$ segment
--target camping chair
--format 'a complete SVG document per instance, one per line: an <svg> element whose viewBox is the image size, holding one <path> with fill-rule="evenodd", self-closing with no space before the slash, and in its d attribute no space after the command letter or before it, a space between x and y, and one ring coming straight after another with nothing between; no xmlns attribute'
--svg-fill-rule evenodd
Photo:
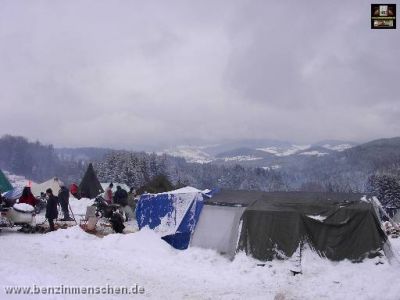
<svg viewBox="0 0 400 300"><path fill-rule="evenodd" d="M96 207L94 206L88 206L86 212L85 217L80 220L80 226L86 231L95 231L96 225L98 221L98 217L96 215Z"/></svg>

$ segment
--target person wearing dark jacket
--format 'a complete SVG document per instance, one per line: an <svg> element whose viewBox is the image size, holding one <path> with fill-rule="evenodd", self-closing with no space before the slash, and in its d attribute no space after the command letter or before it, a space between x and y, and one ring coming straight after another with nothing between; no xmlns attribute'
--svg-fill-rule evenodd
<svg viewBox="0 0 400 300"><path fill-rule="evenodd" d="M127 191L123 189L119 186L117 186L117 190L114 195L114 202L115 204L119 204L121 206L121 210L124 211L126 216L127 220L130 220L134 218L134 213L132 209L128 204L128 195Z"/></svg>
<svg viewBox="0 0 400 300"><path fill-rule="evenodd" d="M127 199L128 201L128 194L125 190L120 187L122 186L117 186L117 189L114 195L114 203L122 206L126 206L128 204Z"/></svg>
<svg viewBox="0 0 400 300"><path fill-rule="evenodd" d="M58 199L64 216L64 218L60 220L62 221L70 221L74 220L69 216L69 190L63 185L62 185L58 194Z"/></svg>
<svg viewBox="0 0 400 300"><path fill-rule="evenodd" d="M54 225L54 219L57 219L58 215L58 211L57 207L58 203L58 199L57 197L53 195L52 188L51 190L50 188L46 190L46 194L48 198L46 209L46 214L45 216L48 220L50 228L50 231L54 231L55 230Z"/></svg>
<svg viewBox="0 0 400 300"><path fill-rule="evenodd" d="M24 188L21 196L19 199L19 203L25 203L30 205L34 207L37 203L38 202L34 195L32 194L31 189L31 188L27 186L25 187Z"/></svg>

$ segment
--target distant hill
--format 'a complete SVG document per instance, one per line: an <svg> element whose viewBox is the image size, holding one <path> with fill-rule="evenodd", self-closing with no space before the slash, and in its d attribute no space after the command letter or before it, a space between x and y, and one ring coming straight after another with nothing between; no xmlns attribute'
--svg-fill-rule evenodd
<svg viewBox="0 0 400 300"><path fill-rule="evenodd" d="M244 148L239 148L224 152L220 153L216 155L216 158L223 158L221 159L228 158L242 157L257 158L264 158L273 156L273 154L263 151L255 149L243 147Z"/></svg>
<svg viewBox="0 0 400 300"><path fill-rule="evenodd" d="M103 159L105 155L113 150L109 148L84 147L80 147L82 148L55 148L55 151L59 158L63 160L84 161L95 161L101 159Z"/></svg>
<svg viewBox="0 0 400 300"><path fill-rule="evenodd" d="M379 173L390 174L399 174L400 166L400 138L396 138L375 140L349 149L320 157L316 157L286 165L283 171L287 174L290 185L298 188L307 183L311 182L320 185L322 190L326 189L348 191L364 191L367 180L369 176Z"/></svg>
<svg viewBox="0 0 400 300"><path fill-rule="evenodd" d="M41 182L52 177L58 177L62 179L66 182L74 181L80 178L85 166L81 163L69 160L61 161L52 145L46 145L42 144L38 141L32 142L24 137L17 136L6 135L0 138L0 168L10 172L12 174L25 177L38 182Z"/></svg>
<svg viewBox="0 0 400 300"><path fill-rule="evenodd" d="M202 188L219 187L233 189L246 189L272 191L276 190L283 191L291 190L322 191L363 192L371 175L400 175L400 137L376 140L359 145L353 143L340 141L323 141L309 145L295 145L291 143L275 141L251 141L249 147L239 142L216 146L180 146L169 150L172 155L125 151L118 151L106 148L64 148L56 149L51 145L44 145L39 142L31 142L22 137L5 136L0 139L0 168L15 174L40 182L55 176L66 182L79 181L89 161L93 161L98 168L99 176L102 180L119 182L135 186L145 184L154 175L166 173L174 184L187 184ZM212 154L211 149L226 150Z"/></svg>
<svg viewBox="0 0 400 300"><path fill-rule="evenodd" d="M255 167L265 167L271 164L283 164L294 159L289 156L295 156L299 154L311 156L320 156L336 152L340 152L355 146L357 143L337 140L326 140L307 145L298 145L286 141L272 140L241 140L239 141L231 141L215 145L211 145L186 146L182 145L160 151L157 153L165 153L173 156L185 158L189 162L207 163L212 162L220 164L224 162L229 165L236 162L244 166ZM300 156L298 159L301 160Z"/></svg>

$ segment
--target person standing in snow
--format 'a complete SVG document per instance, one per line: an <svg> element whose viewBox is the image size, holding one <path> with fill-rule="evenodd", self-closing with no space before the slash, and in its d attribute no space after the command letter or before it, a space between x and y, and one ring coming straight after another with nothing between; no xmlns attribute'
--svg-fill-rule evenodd
<svg viewBox="0 0 400 300"><path fill-rule="evenodd" d="M133 216L136 208L136 201L135 196L136 198L136 192L134 188L132 187L131 187L129 192L128 195L128 199L127 203L128 205L132 210L133 212Z"/></svg>
<svg viewBox="0 0 400 300"><path fill-rule="evenodd" d="M117 186L117 190L114 195L114 202L115 204L119 204L121 206L121 210L123 210L128 220L131 220L134 216L134 214L131 207L128 206L128 195L127 191L121 188L121 186Z"/></svg>
<svg viewBox="0 0 400 300"><path fill-rule="evenodd" d="M48 220L50 228L51 229L48 230L53 231L55 230L54 223L54 219L57 219L58 215L58 211L57 207L58 203L58 199L57 197L53 195L53 191L50 188L46 190L46 194L48 198L46 209L46 213L45 216Z"/></svg>
<svg viewBox="0 0 400 300"><path fill-rule="evenodd" d="M35 207L36 203L37 205L37 200L34 196L31 191L31 188L27 186L25 186L22 193L21 197L19 199L19 203L25 203L30 205L34 207Z"/></svg>
<svg viewBox="0 0 400 300"><path fill-rule="evenodd" d="M58 198L63 214L64 218L60 220L62 221L73 221L73 220L69 215L69 191L62 182L60 185L60 190L58 194Z"/></svg>
<svg viewBox="0 0 400 300"><path fill-rule="evenodd" d="M113 189L113 184L112 181L106 189L104 193L104 198L110 205L112 202L113 198L112 187Z"/></svg>

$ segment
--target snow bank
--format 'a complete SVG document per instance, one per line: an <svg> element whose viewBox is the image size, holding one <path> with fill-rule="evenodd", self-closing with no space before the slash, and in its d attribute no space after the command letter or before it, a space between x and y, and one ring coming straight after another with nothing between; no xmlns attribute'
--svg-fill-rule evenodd
<svg viewBox="0 0 400 300"><path fill-rule="evenodd" d="M151 229L144 228L136 233L124 234L112 234L107 236L102 239L101 244L103 247L120 249L124 251L129 251L133 255L144 255L144 254L153 256L168 255L173 251L170 245L163 240Z"/></svg>
<svg viewBox="0 0 400 300"><path fill-rule="evenodd" d="M74 243L78 241L98 240L99 239L95 236L87 233L78 226L71 226L73 227L69 227L66 229L60 229L56 231L50 232L44 235L43 239L54 242L55 241L63 243L64 242L70 243Z"/></svg>
<svg viewBox="0 0 400 300"><path fill-rule="evenodd" d="M0 269L1 285L49 285L110 286L131 286L137 283L145 287L145 297L149 299L282 299L399 299L400 287L397 283L400 273L398 266L390 265L385 258L368 259L361 263L355 264L348 261L332 262L320 257L309 249L303 250L302 263L302 275L292 276L289 270L291 266L289 261L275 261L262 263L241 253L237 254L234 260L230 261L212 250L193 248L183 251L176 250L160 239L153 231L144 229L139 232L125 235L115 234L102 238L83 232L79 227L74 227L42 235L31 235L6 232L1 232L2 246L1 251L7 255L7 259L0 260ZM399 254L400 246L400 239L392 240L394 250ZM104 299L104 295L83 296L79 299ZM0 287L0 299L10 298L4 294L4 289ZM66 299L65 295L53 295L51 299ZM120 295L107 295L106 299L119 299ZM50 299L47 295L38 296L34 299Z"/></svg>

